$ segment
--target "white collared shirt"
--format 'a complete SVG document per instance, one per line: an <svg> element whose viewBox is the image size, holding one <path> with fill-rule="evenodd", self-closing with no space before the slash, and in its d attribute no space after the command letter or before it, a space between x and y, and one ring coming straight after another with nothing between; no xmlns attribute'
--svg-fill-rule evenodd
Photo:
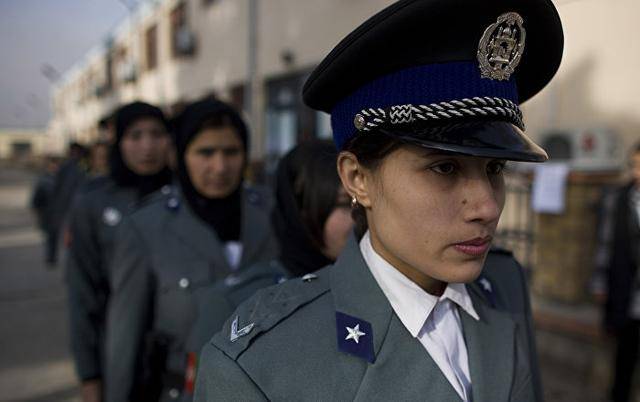
<svg viewBox="0 0 640 402"><path fill-rule="evenodd" d="M464 284L450 283L440 297L429 294L382 258L372 247L368 231L360 242L360 248L365 261L378 284L389 301L397 316L413 337L418 339L463 401L472 401L471 383L466 345L464 341L458 307L475 319L479 319Z"/></svg>
<svg viewBox="0 0 640 402"><path fill-rule="evenodd" d="M238 269L241 259L242 255L243 247L242 243L238 241L229 241L224 244L224 252L226 259L233 271L235 271Z"/></svg>

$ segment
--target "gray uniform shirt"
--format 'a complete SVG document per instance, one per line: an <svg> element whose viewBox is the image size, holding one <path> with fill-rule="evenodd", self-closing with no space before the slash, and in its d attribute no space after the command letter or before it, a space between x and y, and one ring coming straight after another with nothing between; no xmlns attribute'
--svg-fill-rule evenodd
<svg viewBox="0 0 640 402"><path fill-rule="evenodd" d="M165 371L183 377L186 364L185 342L197 315L195 295L197 290L224 279L232 270L224 254L223 246L212 229L195 216L177 192L169 194L159 194L130 216L120 228L112 266L112 291L108 319L106 384L106 401L120 402L129 400L139 368L138 364L143 352L142 348L145 335L151 332L163 334L168 340ZM268 261L274 257L277 248L268 217L270 201L265 195L253 189L245 189L243 197L241 239L243 250L238 272L257 261ZM165 389L161 398L178 397L180 389Z"/></svg>
<svg viewBox="0 0 640 402"><path fill-rule="evenodd" d="M70 214L70 227L71 243L68 250L65 275L68 294L71 348L78 376L82 380L102 377L104 358L104 344L107 301L109 294L109 285L107 268L112 257L115 233L122 220L134 207L137 198L135 190L118 186L111 179L97 178L86 185L85 189L77 196Z"/></svg>
<svg viewBox="0 0 640 402"><path fill-rule="evenodd" d="M234 313L221 332L215 335L202 351L195 395L195 401L262 401L266 400L327 401L411 400L422 401L460 401L459 397L420 343L412 337L397 317L366 265L355 240L351 239L336 264L317 272L317 278L295 279L260 291ZM480 320L475 320L460 310L464 337L468 349L474 402L515 401L533 401L541 399L538 369L532 329L528 293L521 268L509 254L493 252L489 255L481 279L466 286ZM352 321L345 325L345 317Z"/></svg>

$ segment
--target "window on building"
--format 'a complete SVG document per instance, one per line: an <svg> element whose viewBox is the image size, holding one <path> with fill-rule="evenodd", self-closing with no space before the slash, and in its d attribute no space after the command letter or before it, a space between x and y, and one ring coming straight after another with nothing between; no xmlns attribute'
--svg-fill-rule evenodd
<svg viewBox="0 0 640 402"><path fill-rule="evenodd" d="M267 83L266 138L267 169L271 168L270 163L288 151L299 142L309 140L318 136L318 126L316 112L303 104L301 96L303 85L307 77L307 73L301 72L270 80ZM323 136L327 135L322 131Z"/></svg>
<svg viewBox="0 0 640 402"><path fill-rule="evenodd" d="M234 86L230 90L230 103L238 110L244 110L244 88L245 90L244 84L239 84Z"/></svg>
<svg viewBox="0 0 640 402"><path fill-rule="evenodd" d="M316 111L316 137L323 139L332 139L331 117L329 114L321 111Z"/></svg>
<svg viewBox="0 0 640 402"><path fill-rule="evenodd" d="M188 26L187 19L187 3L181 0L173 9L170 15L171 37L171 53L174 58L193 55L195 51L195 38Z"/></svg>
<svg viewBox="0 0 640 402"><path fill-rule="evenodd" d="M157 38L157 25L153 25L145 31L145 67L147 71L152 70L156 68L158 63L158 56L157 51L158 47Z"/></svg>
<svg viewBox="0 0 640 402"><path fill-rule="evenodd" d="M104 84L103 88L105 94L110 91L114 88L114 79L113 68L114 64L113 55L112 51L107 51L105 58L105 68L104 66L105 78Z"/></svg>

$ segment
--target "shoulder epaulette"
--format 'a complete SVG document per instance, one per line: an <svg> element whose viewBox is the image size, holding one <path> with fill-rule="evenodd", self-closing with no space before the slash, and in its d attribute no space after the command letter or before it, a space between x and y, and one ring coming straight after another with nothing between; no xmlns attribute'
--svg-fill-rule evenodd
<svg viewBox="0 0 640 402"><path fill-rule="evenodd" d="M211 343L231 358L235 360L249 347L254 339L267 332L291 315L298 309L314 300L329 290L327 270L325 269L313 274L308 274L300 278L295 278L279 284L258 291L252 298L240 305L224 326L222 330L212 338Z"/></svg>

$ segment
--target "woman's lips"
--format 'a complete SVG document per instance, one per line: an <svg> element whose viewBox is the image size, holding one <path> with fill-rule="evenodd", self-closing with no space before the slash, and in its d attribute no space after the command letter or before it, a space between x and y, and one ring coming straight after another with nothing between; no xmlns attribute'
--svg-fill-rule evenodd
<svg viewBox="0 0 640 402"><path fill-rule="evenodd" d="M477 238L467 241L459 243L454 244L454 248L459 251L465 254L473 256L481 256L485 254L488 250L490 246L492 240L491 235L483 238Z"/></svg>

